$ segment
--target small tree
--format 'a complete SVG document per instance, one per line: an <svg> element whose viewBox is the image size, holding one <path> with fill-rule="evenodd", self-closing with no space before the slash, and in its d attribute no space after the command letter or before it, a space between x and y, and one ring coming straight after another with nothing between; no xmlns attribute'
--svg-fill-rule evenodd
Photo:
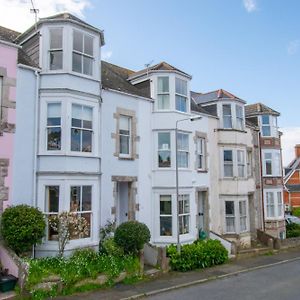
<svg viewBox="0 0 300 300"><path fill-rule="evenodd" d="M58 233L59 256L63 256L65 247L69 241L71 237L78 237L80 238L89 235L89 225L85 218L82 217L73 212L61 212L60 214L49 217L49 225L52 229Z"/></svg>
<svg viewBox="0 0 300 300"><path fill-rule="evenodd" d="M125 253L130 253L137 254L139 250L143 249L144 244L150 240L150 232L148 228L145 224L135 221L130 221L123 223L118 227L117 228L114 237L116 244L124 249Z"/></svg>
<svg viewBox="0 0 300 300"><path fill-rule="evenodd" d="M15 251L17 255L24 254L30 251L33 245L40 243L42 239L45 234L45 229L46 225L44 217L41 211L37 208L32 207L27 205L18 205L7 208L3 213L1 220L1 231L3 238L6 242L9 247Z"/></svg>

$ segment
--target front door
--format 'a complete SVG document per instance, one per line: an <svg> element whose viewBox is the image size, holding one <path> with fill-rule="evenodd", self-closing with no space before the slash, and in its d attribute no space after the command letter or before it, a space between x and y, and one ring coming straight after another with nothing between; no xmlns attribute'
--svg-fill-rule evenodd
<svg viewBox="0 0 300 300"><path fill-rule="evenodd" d="M198 192L198 230L201 231L207 231L206 216L207 211L206 202L206 191L200 191L202 192Z"/></svg>
<svg viewBox="0 0 300 300"><path fill-rule="evenodd" d="M124 223L124 222L128 221L129 203L129 193L128 182L119 182L118 185L118 224Z"/></svg>

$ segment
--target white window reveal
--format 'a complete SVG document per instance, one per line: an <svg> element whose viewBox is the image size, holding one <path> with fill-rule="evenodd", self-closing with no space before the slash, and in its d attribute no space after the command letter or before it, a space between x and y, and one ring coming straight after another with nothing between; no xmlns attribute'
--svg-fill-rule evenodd
<svg viewBox="0 0 300 300"><path fill-rule="evenodd" d="M158 135L158 167L161 168L171 167L171 147L170 136L170 132L159 132Z"/></svg>
<svg viewBox="0 0 300 300"><path fill-rule="evenodd" d="M206 142L205 138L197 138L197 143L196 147L197 147L196 151L197 157L197 169L200 170L205 170L206 166L205 148L205 144Z"/></svg>
<svg viewBox="0 0 300 300"><path fill-rule="evenodd" d="M72 65L72 69L75 73L76 72L91 76L93 75L93 64L94 60L93 53L93 37L80 31L74 29L73 34L73 44Z"/></svg>
<svg viewBox="0 0 300 300"><path fill-rule="evenodd" d="M232 127L232 117L231 104L223 104L222 109L223 107L223 128L227 129L231 129Z"/></svg>
<svg viewBox="0 0 300 300"><path fill-rule="evenodd" d="M183 195L179 195L179 234L186 234L190 232L190 202L188 193Z"/></svg>
<svg viewBox="0 0 300 300"><path fill-rule="evenodd" d="M160 195L160 236L172 236L172 196L170 195Z"/></svg>
<svg viewBox="0 0 300 300"><path fill-rule="evenodd" d="M188 168L189 166L189 134L183 133L179 133L177 134L177 138L178 154L177 152L178 158L178 167L181 168Z"/></svg>
<svg viewBox="0 0 300 300"><path fill-rule="evenodd" d="M224 164L224 177L233 177L233 151L231 150L224 150L223 154Z"/></svg>
<svg viewBox="0 0 300 300"><path fill-rule="evenodd" d="M74 104L72 104L72 111L71 134L71 151L92 152L92 146L93 124L93 109L90 107Z"/></svg>
<svg viewBox="0 0 300 300"><path fill-rule="evenodd" d="M234 201L225 201L225 210L226 228L226 232L229 233L234 233L235 231L235 214Z"/></svg>
<svg viewBox="0 0 300 300"><path fill-rule="evenodd" d="M119 124L119 132L120 152L120 156L126 157L130 157L131 151L131 117L120 115Z"/></svg>
<svg viewBox="0 0 300 300"><path fill-rule="evenodd" d="M176 77L175 84L175 90L176 96L175 94L176 102L176 110L179 111L183 112L187 112L187 81L177 78Z"/></svg>
<svg viewBox="0 0 300 300"><path fill-rule="evenodd" d="M165 76L163 77L158 77L157 97L157 109L160 110L166 110L170 109L170 104L169 85L169 77Z"/></svg>
<svg viewBox="0 0 300 300"><path fill-rule="evenodd" d="M48 221L49 217L57 215L59 211L59 193L60 187L58 186L46 186L46 190L45 209L45 213L47 220L47 240L58 240L58 232L54 230L50 225L49 227Z"/></svg>
<svg viewBox="0 0 300 300"><path fill-rule="evenodd" d="M50 28L49 32L50 36L49 59L49 66L50 70L61 70L63 67L63 29L61 28Z"/></svg>
<svg viewBox="0 0 300 300"><path fill-rule="evenodd" d="M47 110L47 150L53 151L54 150L61 150L61 104L59 103L48 103Z"/></svg>
<svg viewBox="0 0 300 300"><path fill-rule="evenodd" d="M86 235L80 234L72 234L71 239L85 238L90 237L91 232L92 216L92 186L71 186L70 189L70 211L72 212L76 212L77 215L83 218L87 221L88 227L88 231Z"/></svg>

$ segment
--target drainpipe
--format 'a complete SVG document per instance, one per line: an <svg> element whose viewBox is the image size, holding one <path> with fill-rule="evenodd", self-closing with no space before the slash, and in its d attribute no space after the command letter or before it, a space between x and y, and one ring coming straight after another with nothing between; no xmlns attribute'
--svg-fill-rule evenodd
<svg viewBox="0 0 300 300"><path fill-rule="evenodd" d="M258 136L259 154L260 172L260 184L261 188L262 206L262 230L265 231L265 220L264 203L264 197L263 180L263 176L262 157L261 140L261 133L259 130Z"/></svg>

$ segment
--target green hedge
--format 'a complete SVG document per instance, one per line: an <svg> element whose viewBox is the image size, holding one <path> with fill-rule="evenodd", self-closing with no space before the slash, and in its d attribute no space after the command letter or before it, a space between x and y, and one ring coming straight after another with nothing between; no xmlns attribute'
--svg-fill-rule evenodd
<svg viewBox="0 0 300 300"><path fill-rule="evenodd" d="M299 237L300 235L300 226L299 224L291 223L292 224L287 224L286 227L286 237L288 238Z"/></svg>
<svg viewBox="0 0 300 300"><path fill-rule="evenodd" d="M292 215L299 217L300 217L300 207L295 207L297 208L293 208L292 211Z"/></svg>
<svg viewBox="0 0 300 300"><path fill-rule="evenodd" d="M220 241L216 240L208 240L204 241L196 241L192 244L182 245L180 254L178 253L175 245L170 245L167 249L167 254L170 259L170 264L172 269L185 272L190 270L209 267L216 265L223 264L228 258L228 253Z"/></svg>

